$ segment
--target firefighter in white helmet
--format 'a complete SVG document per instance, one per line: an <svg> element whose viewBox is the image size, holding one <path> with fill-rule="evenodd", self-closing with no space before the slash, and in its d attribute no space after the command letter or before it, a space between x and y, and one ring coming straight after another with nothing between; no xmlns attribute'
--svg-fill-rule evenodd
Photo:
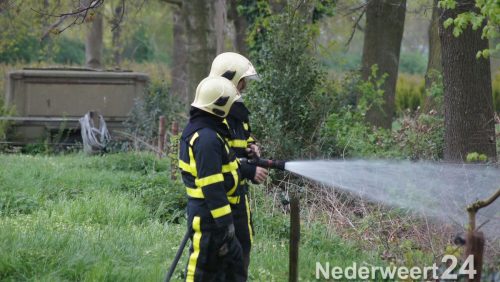
<svg viewBox="0 0 500 282"><path fill-rule="evenodd" d="M250 252L254 234L248 195L248 185L245 181L249 180L255 183L261 183L267 178L268 172L266 169L246 164L241 164L240 169L244 180L240 181L241 187L240 203L232 206L236 235L242 247L245 267L245 275L248 276L248 268L250 261ZM225 121L230 129L231 137L228 142L238 158L248 158L250 154L254 154L260 157L260 151L251 135L251 128L249 122L249 111L244 104L241 98L234 103ZM257 73L251 62L245 57L237 53L231 52L227 52L219 55L215 58L211 66L210 77L224 77L230 80L241 94L246 87L247 79L259 79Z"/></svg>
<svg viewBox="0 0 500 282"><path fill-rule="evenodd" d="M246 281L246 272L243 260L241 246L235 235L235 224L232 209L240 200L239 182L241 174L236 156L232 153L226 140L230 137L228 128L223 122L234 102L240 98L236 88L229 80L221 77L210 77L201 81L196 91L196 96L191 109L189 122L182 134L180 142L179 159L179 164L188 199L187 209L188 219L188 230L190 230L191 242L190 253L187 266L186 281Z"/></svg>

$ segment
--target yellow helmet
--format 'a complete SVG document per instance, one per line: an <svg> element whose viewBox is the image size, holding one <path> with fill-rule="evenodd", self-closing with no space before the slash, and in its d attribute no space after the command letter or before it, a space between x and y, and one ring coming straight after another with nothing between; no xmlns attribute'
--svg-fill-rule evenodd
<svg viewBox="0 0 500 282"><path fill-rule="evenodd" d="M236 87L242 78L258 79L257 73L251 62L245 57L237 53L231 52L226 52L218 55L214 60L212 64L211 69L209 76L212 77L219 76L223 76L231 80Z"/></svg>
<svg viewBox="0 0 500 282"><path fill-rule="evenodd" d="M228 79L219 76L217 77L208 77L202 80L197 87L194 101L191 105L199 109L221 117L226 117L228 114L231 107L235 101L241 98L236 88Z"/></svg>

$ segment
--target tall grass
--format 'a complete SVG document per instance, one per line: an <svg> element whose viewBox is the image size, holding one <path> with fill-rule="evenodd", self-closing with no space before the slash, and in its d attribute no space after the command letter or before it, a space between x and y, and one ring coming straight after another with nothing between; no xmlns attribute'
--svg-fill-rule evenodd
<svg viewBox="0 0 500 282"><path fill-rule="evenodd" d="M158 160L153 154L135 153L123 153L103 156L87 156L80 154L58 156L0 155L0 255L0 281L161 281L176 251L186 228L184 215L185 197L181 183L168 179L169 164L166 159ZM256 234L249 277L254 281L285 281L288 276L288 216L279 208L274 208L273 200L258 186L252 192ZM300 255L300 275L302 280L314 280L316 261L342 266L350 265L354 261L379 261L373 253L367 253L356 246L355 242L349 243L329 233L325 225L308 223L303 225ZM175 280L181 281L187 257L187 247L175 274Z"/></svg>

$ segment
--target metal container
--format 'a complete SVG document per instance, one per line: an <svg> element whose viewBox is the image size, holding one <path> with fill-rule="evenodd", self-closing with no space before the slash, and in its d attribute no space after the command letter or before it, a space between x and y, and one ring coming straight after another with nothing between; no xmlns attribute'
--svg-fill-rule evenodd
<svg viewBox="0 0 500 282"><path fill-rule="evenodd" d="M121 128L134 104L135 100L143 96L149 76L145 74L133 72L97 71L82 69L26 69L9 72L6 79L6 106L15 106L16 117L2 117L13 122L13 131L8 137L8 142L21 143L35 142L48 137L57 131L66 130L79 131L78 119L90 111L98 112L103 115L110 131Z"/></svg>

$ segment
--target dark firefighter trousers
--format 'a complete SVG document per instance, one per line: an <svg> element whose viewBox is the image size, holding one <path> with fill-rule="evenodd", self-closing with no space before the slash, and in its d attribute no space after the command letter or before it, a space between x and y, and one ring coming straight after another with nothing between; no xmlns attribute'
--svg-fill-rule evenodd
<svg viewBox="0 0 500 282"><path fill-rule="evenodd" d="M241 246L236 237L229 239L225 238L225 229L215 227L207 229L202 227L202 218L195 215L190 225L192 226L191 244L186 272L186 282L197 281L246 281L245 271L243 262Z"/></svg>
<svg viewBox="0 0 500 282"><path fill-rule="evenodd" d="M253 242L253 226L250 208L248 194L246 193L240 197L240 203L236 205L231 205L233 213L233 220L235 228L235 234L242 248L243 262L245 267L244 275L246 279L248 276L248 270L250 259L251 246Z"/></svg>

